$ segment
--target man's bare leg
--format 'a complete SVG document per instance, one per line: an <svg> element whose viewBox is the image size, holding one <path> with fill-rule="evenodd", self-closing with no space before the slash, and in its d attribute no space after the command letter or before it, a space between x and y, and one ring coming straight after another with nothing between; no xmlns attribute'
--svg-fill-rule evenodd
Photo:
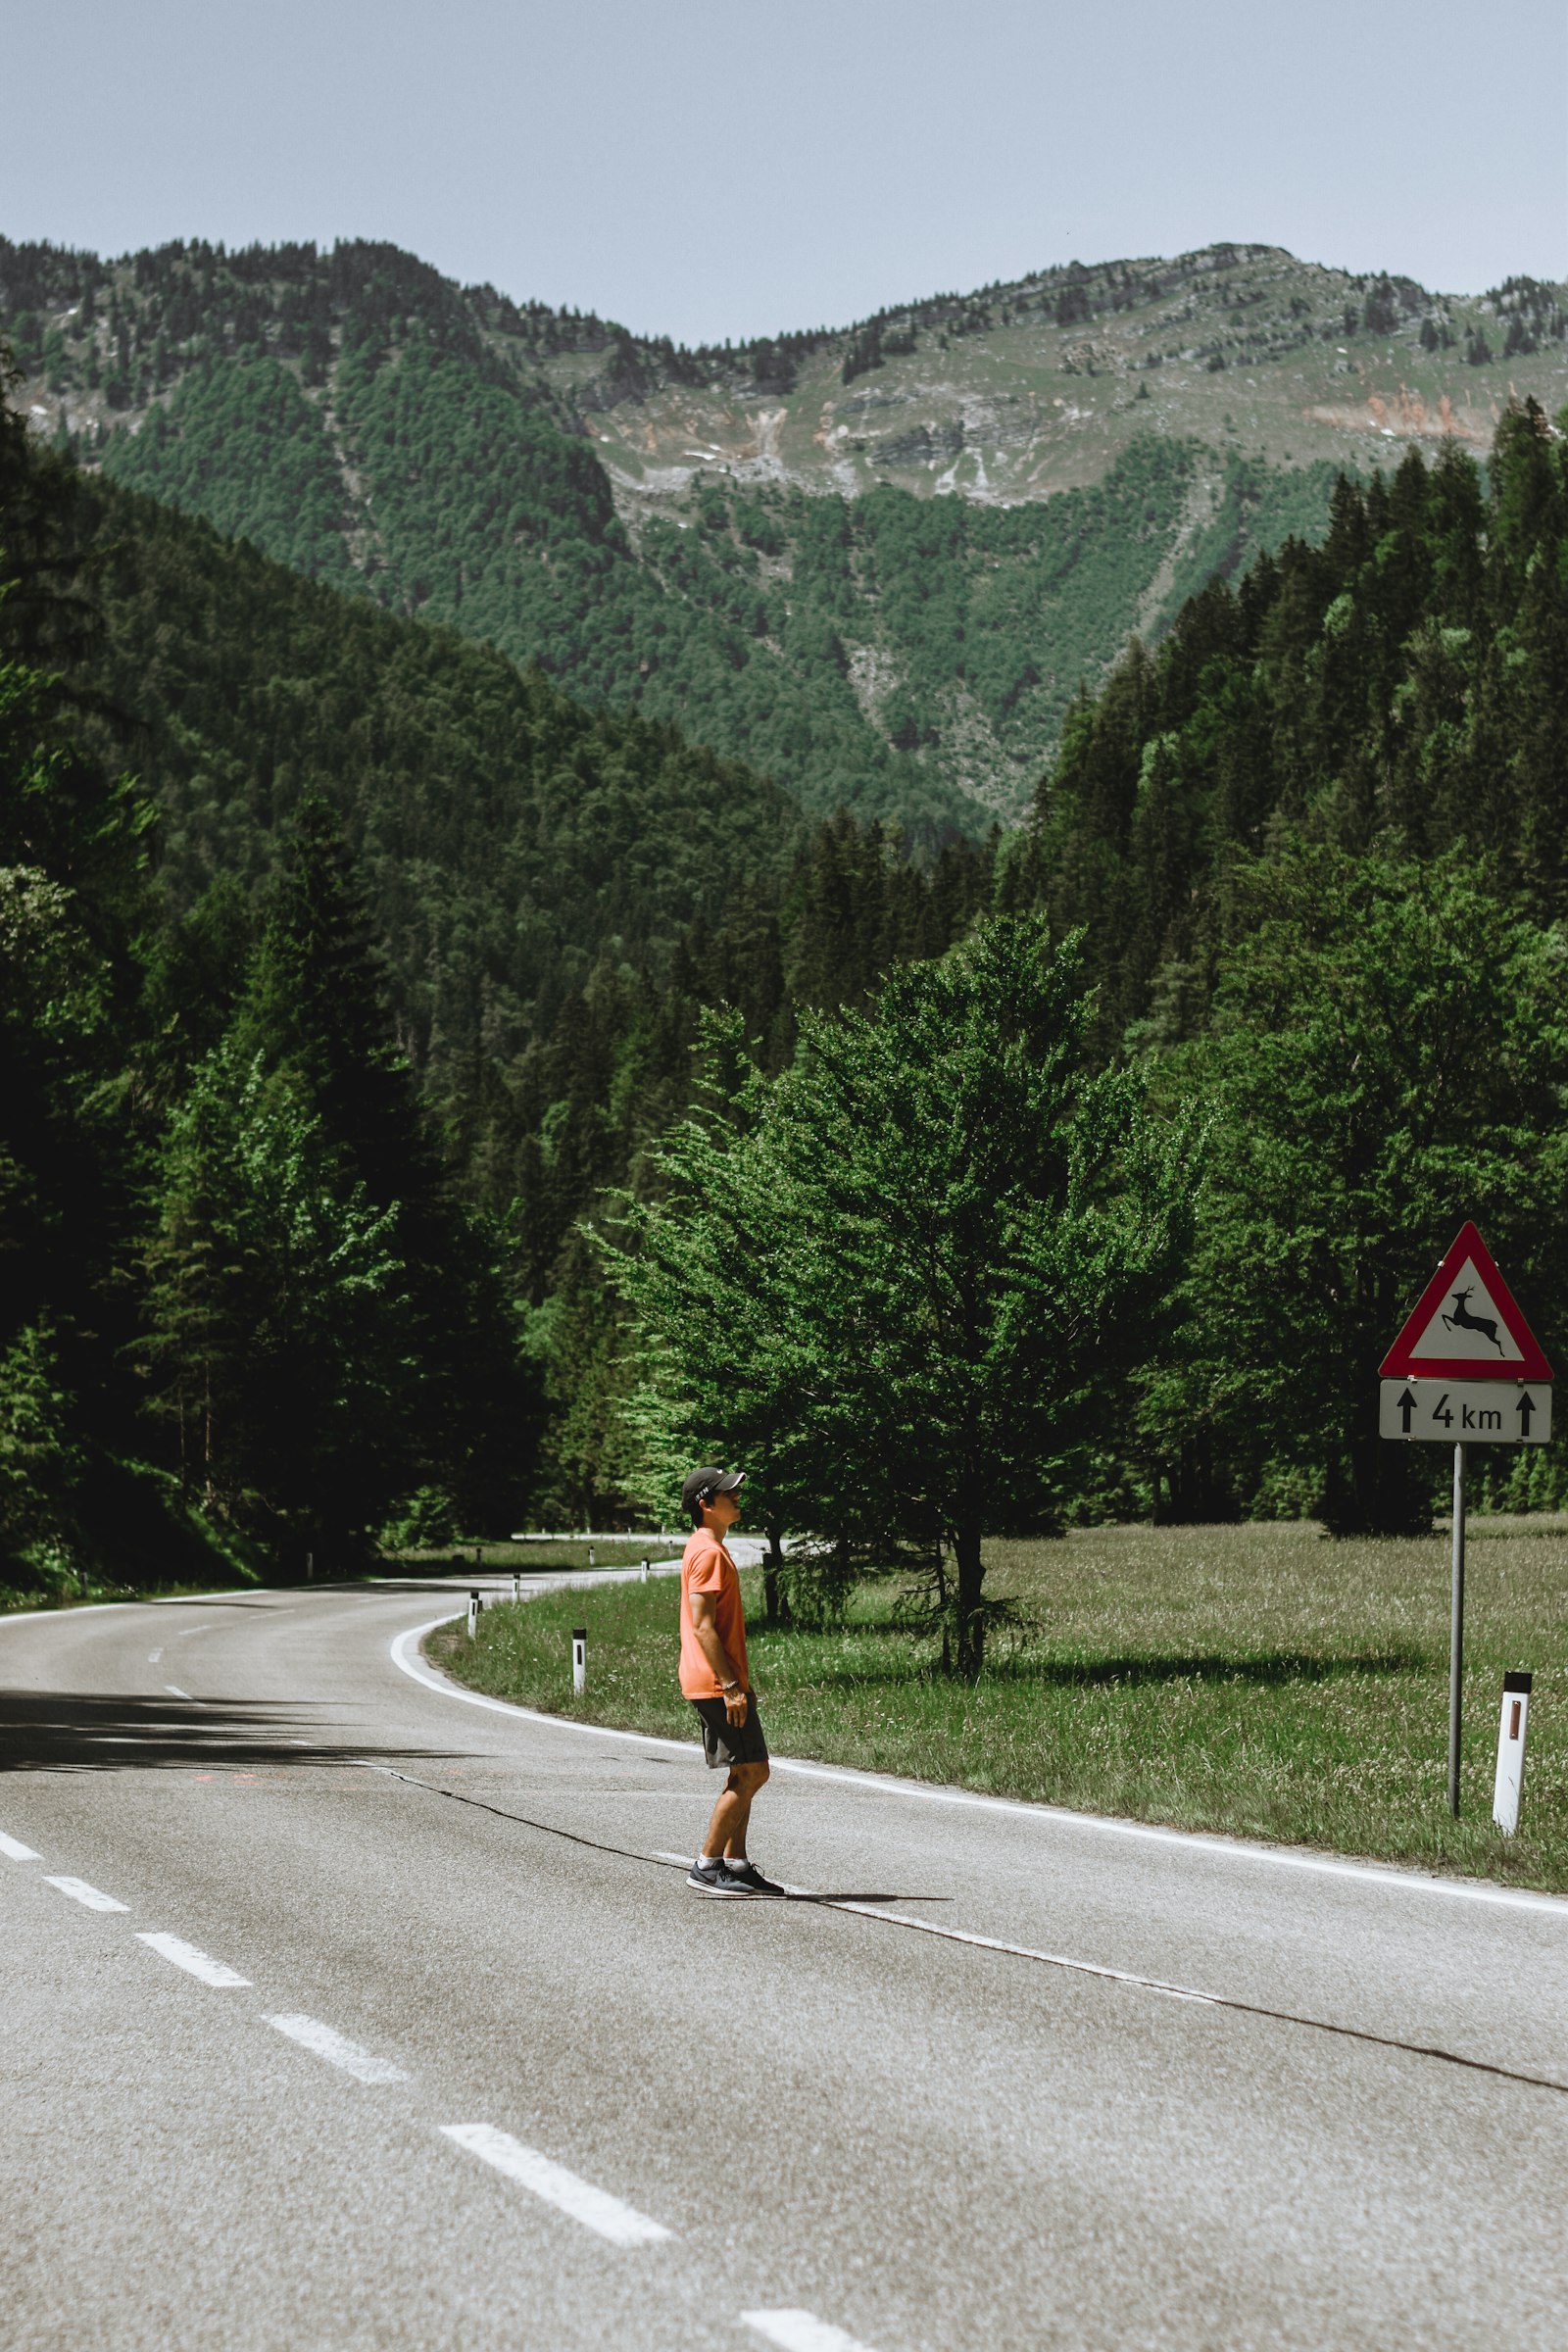
<svg viewBox="0 0 1568 2352"><path fill-rule="evenodd" d="M715 1860L727 1853L738 1859L744 1857L752 1801L770 1775L766 1762L740 1763L730 1768L724 1789L715 1805L702 1850L704 1860Z"/></svg>

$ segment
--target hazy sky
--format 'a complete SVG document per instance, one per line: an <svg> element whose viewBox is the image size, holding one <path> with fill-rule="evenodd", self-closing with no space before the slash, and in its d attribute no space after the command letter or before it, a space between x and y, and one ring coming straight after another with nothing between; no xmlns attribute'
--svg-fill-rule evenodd
<svg viewBox="0 0 1568 2352"><path fill-rule="evenodd" d="M889 303L1066 261L1175 253L1222 238L1274 242L1321 262L1404 271L1443 291L1479 291L1509 273L1568 274L1568 11L1559 0L1513 0L1501 13L1452 0L1395 10L1345 0L1118 0L1114 6L1029 0L612 0L546 7L530 0L0 0L0 233L117 252L188 235L238 243L360 235L397 241L460 279L590 310L690 342L849 320Z"/></svg>

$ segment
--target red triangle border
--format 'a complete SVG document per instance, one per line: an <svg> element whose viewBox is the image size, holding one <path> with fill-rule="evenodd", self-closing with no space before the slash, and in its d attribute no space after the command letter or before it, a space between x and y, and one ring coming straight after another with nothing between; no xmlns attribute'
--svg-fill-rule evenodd
<svg viewBox="0 0 1568 2352"><path fill-rule="evenodd" d="M1466 1221L1408 1317L1380 1368L1380 1377L1396 1379L1490 1380L1521 1383L1552 1380L1551 1368L1473 1221ZM1504 1324L1522 1355L1517 1363L1493 1363L1469 1357L1412 1359L1410 1351L1432 1321L1455 1272L1468 1260L1473 1261L1485 1281Z"/></svg>

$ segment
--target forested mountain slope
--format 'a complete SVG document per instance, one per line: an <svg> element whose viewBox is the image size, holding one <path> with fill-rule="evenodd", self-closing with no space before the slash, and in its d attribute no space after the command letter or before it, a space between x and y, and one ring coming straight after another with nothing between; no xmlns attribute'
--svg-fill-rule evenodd
<svg viewBox="0 0 1568 2352"><path fill-rule="evenodd" d="M1234 589L1218 580L1190 602L1156 654L1133 647L1101 692L1070 714L1060 759L1038 792L1026 855L1012 867L1009 886L1024 901L1049 905L1062 926L1087 923L1107 1041L1147 1017L1168 1038L1201 1023L1227 928L1230 878L1291 830L1359 856L1378 842L1423 863L1449 852L1486 861L1498 886L1544 922L1568 917L1568 479L1562 431L1532 402L1501 419L1485 482L1475 462L1450 446L1430 466L1412 451L1390 481L1338 485L1326 542L1260 557Z"/></svg>
<svg viewBox="0 0 1568 2352"><path fill-rule="evenodd" d="M1466 1216L1481 1223L1553 1353L1568 1334L1568 413L1552 423L1533 402L1504 414L1486 469L1451 445L1429 466L1412 451L1390 481L1341 482L1323 546L1292 545L1192 600L1153 656L1134 647L1101 693L1075 709L1020 855L1004 870L1004 903L1047 907L1060 932L1083 926L1102 1053L1140 1060L1173 1110L1201 1100L1209 1124L1184 1331L1150 1375L1144 1402L1145 1454L1177 1513L1321 1510L1335 1527L1422 1525L1446 1467L1428 1447L1389 1446L1376 1432L1377 1365L1436 1255ZM1510 1504L1558 1504L1568 1491L1568 1446L1482 1449L1478 1485Z"/></svg>
<svg viewBox="0 0 1568 2352"><path fill-rule="evenodd" d="M255 889L274 867L278 833L308 793L323 793L338 810L393 977L399 1030L417 1067L483 1049L502 1063L542 1032L605 954L662 968L715 877L734 870L776 890L806 837L801 815L777 787L636 713L587 712L544 679L447 630L420 626L297 575L196 520L106 484L83 483L76 511L106 629L85 679L132 723L125 747L157 792L159 875L170 911L183 916L219 875Z"/></svg>
<svg viewBox="0 0 1568 2352"><path fill-rule="evenodd" d="M990 858L951 846L924 871L846 818L814 831L776 786L635 713L588 712L495 652L308 580L193 518L63 467L0 406L0 1582L42 1592L102 1572L212 1574L212 1541L270 1560L356 1556L388 1513L428 1488L422 1527L510 1525L525 1507L588 1513L612 1477L594 1398L614 1393L617 1340L575 1230L691 1095L691 1048L706 1006L735 1004L770 1067L789 1057L797 1004L859 1001L895 956L941 954L990 893Z"/></svg>
<svg viewBox="0 0 1568 2352"><path fill-rule="evenodd" d="M452 626L552 675L578 699L676 719L688 736L772 774L816 813L842 806L895 819L926 843L1020 814L1079 685L1099 678L1134 630L1153 637L1187 595L1291 534L1321 537L1335 463L1360 469L1401 443L1485 442L1513 387L1555 407L1568 386L1560 290L1521 280L1472 304L1433 297L1404 279L1349 278L1261 247L1222 247L1177 261L1056 270L972 297L940 297L849 328L697 354L450 281L393 247L167 248L115 262L0 240L0 326L17 340L33 423L124 482L203 515L298 569Z"/></svg>
<svg viewBox="0 0 1568 2352"><path fill-rule="evenodd" d="M1173 1115L1202 1102L1207 1153L1184 1323L1120 1402L1113 1444L1061 1469L1063 1511L1325 1510L1336 1526L1414 1527L1431 1506L1420 1464L1378 1443L1365 1406L1394 1315L1461 1215L1479 1216L1554 1348L1568 1312L1568 1032L1561 981L1568 890L1568 444L1534 404L1505 413L1486 471L1456 447L1337 493L1323 545L1295 541L1191 600L1153 653L1136 649L1073 710L1028 828L993 849L952 845L927 868L846 818L809 831L775 787L634 714L586 713L493 652L344 595L111 484L75 484L6 417L0 444L0 786L6 900L0 933L1 1545L47 1587L81 1547L115 1550L134 1503L149 1561L166 1547L146 1495L162 1477L240 1535L296 1558L319 1529L356 1544L417 1483L473 1510L612 1513L628 1507L627 1336L585 1233L612 1185L651 1183L647 1145L693 1102L692 1045L711 1007L739 1009L724 1051L786 1066L801 1005L863 1004L892 959L939 954L988 908L1046 907L1058 934L1083 927L1096 1061L1137 1055ZM1568 1490L1549 1455L1477 1473L1515 1500L1548 1501Z"/></svg>

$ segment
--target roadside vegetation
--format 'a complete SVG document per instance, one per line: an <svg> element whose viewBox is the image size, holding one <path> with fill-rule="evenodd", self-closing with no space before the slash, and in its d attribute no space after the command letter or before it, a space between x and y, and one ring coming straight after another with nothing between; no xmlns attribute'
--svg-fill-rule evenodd
<svg viewBox="0 0 1568 2352"><path fill-rule="evenodd" d="M1018 1611L986 1564L1000 1538L1111 1524L1319 1519L1344 1538L1420 1534L1442 1503L1442 1455L1374 1436L1377 1361L1449 1234L1476 1217L1551 1353L1568 1330L1568 1032L1560 980L1568 901L1568 441L1532 404L1505 413L1486 472L1458 449L1334 491L1329 532L1209 585L1072 714L1025 833L929 855L842 813L812 833L778 787L629 713L591 712L494 653L332 590L42 453L11 407L0 440L0 1585L41 1594L211 1576L209 1556L290 1583L520 1528L668 1526L683 1463L744 1460L759 1525L813 1539L767 1569L770 1613L820 1629L881 1566L853 1529L857 1496L907 1572L897 1621L911 1652L974 1682ZM1568 1501L1568 1443L1475 1461L1477 1509L1549 1510ZM918 612L936 676L956 658L957 619L935 595ZM898 540L900 514L867 499L859 521Z"/></svg>
<svg viewBox="0 0 1568 2352"><path fill-rule="evenodd" d="M1568 1732L1559 1695L1568 1686L1568 1517L1473 1522L1466 1649L1463 1814L1454 1822L1446 1809L1447 1566L1444 1538L1329 1540L1312 1524L1073 1530L1062 1541L986 1544L987 1583L1016 1603L1021 1621L973 1682L941 1675L931 1643L913 1645L896 1618L897 1577L860 1585L838 1620L808 1631L761 1624L761 1575L743 1571L752 1667L774 1751L1194 1830L1287 1841L1568 1893ZM675 1683L674 1588L668 1579L488 1608L473 1642L458 1628L430 1637L431 1656L473 1688L570 1718L690 1740L692 1720ZM1521 1666L1538 1676L1519 1835L1504 1840L1489 1819L1502 1674ZM588 1627L588 1685L571 1695L570 1630Z"/></svg>

